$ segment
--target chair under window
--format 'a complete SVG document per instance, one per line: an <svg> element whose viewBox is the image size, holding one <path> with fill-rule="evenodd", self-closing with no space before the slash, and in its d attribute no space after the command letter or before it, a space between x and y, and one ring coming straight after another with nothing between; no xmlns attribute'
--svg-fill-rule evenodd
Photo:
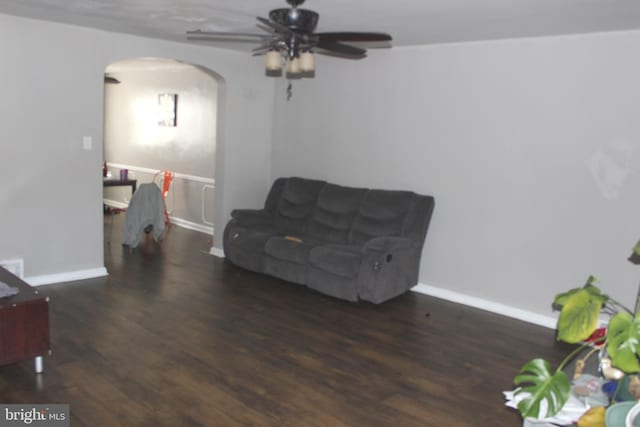
<svg viewBox="0 0 640 427"><path fill-rule="evenodd" d="M167 208L166 200L168 196L174 176L174 172L167 170L162 170L154 174L153 183L161 190L160 192L162 200L163 212L166 225L171 227L171 223L169 215L171 212ZM109 211L111 216L110 220L107 243L110 245L113 231L114 215L127 212L127 207L114 207L108 206Z"/></svg>
<svg viewBox="0 0 640 427"><path fill-rule="evenodd" d="M174 178L174 172L167 170L157 172L154 176L154 181L158 186L161 190L162 200L163 198L165 221L167 226L171 226L171 223L169 215L170 212L167 210L167 206L166 201L170 189L171 183Z"/></svg>
<svg viewBox="0 0 640 427"><path fill-rule="evenodd" d="M154 183L146 183L139 186L132 198L126 211L125 224L123 236L123 244L133 249L139 245L145 233L150 234L156 242L160 241L165 228L164 213L164 205L159 187Z"/></svg>

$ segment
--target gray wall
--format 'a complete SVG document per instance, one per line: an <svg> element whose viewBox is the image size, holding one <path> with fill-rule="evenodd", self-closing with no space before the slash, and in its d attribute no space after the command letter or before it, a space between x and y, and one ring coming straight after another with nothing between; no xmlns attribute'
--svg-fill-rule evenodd
<svg viewBox="0 0 640 427"><path fill-rule="evenodd" d="M604 291L633 306L640 270L625 261L640 235L640 167L637 147L640 141L639 100L640 59L635 53L640 47L640 32L591 35L457 44L372 51L367 59L358 62L319 57L316 78L295 83L292 101L285 102L283 84L277 89L272 178L293 175L320 178L347 185L411 190L436 196L436 206L421 265L421 283L473 300L550 316L550 303L556 292L583 285L591 273L601 278Z"/></svg>
<svg viewBox="0 0 640 427"><path fill-rule="evenodd" d="M421 282L457 294L536 313L549 314L549 302L557 291L583 284L589 273L601 277L603 289L618 299L633 304L639 270L624 260L639 236L638 115L640 60L634 53L640 46L640 33L634 32L417 47L374 52L362 62L319 57L316 79L295 82L293 100L285 102L285 81L278 80L274 97L274 81L264 77L261 59L238 53L108 33L0 15L0 47L5 59L0 75L6 83L2 107L4 142L0 148L3 220L1 224L0 259L24 258L26 276L92 270L103 266L100 165L102 159L103 73L107 65L122 59L146 56L166 57L203 65L224 77L224 111L216 153L216 219L223 226L232 208L261 206L272 178L291 175L323 178L347 185L410 189L436 196L437 205L422 261ZM94 150L82 150L83 135L94 136ZM215 233L215 247L221 248L221 233Z"/></svg>
<svg viewBox="0 0 640 427"><path fill-rule="evenodd" d="M214 78L199 68L185 64L163 61L147 60L120 61L107 67L106 72L121 81L121 84L105 84L105 159L110 162L132 165L155 169L166 169L186 174L209 178L214 178L217 108L217 84ZM177 127L159 126L157 122L158 95L163 93L174 93L178 95Z"/></svg>
<svg viewBox="0 0 640 427"><path fill-rule="evenodd" d="M37 277L76 273L78 278L103 268L102 189L103 75L107 65L123 59L147 56L171 58L203 66L219 73L224 79L224 121L220 128L222 137L218 140L215 172L218 189L215 202L216 216L223 224L233 206L253 206L269 187L274 82L264 77L261 61L246 54L104 32L77 27L0 15L0 50L3 56L0 78L5 81L4 100L1 107L4 141L1 146L0 193L3 220L0 224L0 259L24 258L26 277ZM93 150L87 151L82 149L82 136L93 136Z"/></svg>

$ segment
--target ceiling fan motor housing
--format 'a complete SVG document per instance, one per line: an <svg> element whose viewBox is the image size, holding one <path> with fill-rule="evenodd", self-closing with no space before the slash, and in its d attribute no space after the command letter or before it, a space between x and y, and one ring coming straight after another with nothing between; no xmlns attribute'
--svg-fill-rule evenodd
<svg viewBox="0 0 640 427"><path fill-rule="evenodd" d="M275 9L269 12L269 18L273 21L281 25L288 27L290 30L295 31L310 33L314 31L318 23L319 15L315 12L306 9L290 8L292 9L283 8L281 9Z"/></svg>
<svg viewBox="0 0 640 427"><path fill-rule="evenodd" d="M306 1L304 0L287 0L287 3L291 5L292 7L296 7L304 3Z"/></svg>

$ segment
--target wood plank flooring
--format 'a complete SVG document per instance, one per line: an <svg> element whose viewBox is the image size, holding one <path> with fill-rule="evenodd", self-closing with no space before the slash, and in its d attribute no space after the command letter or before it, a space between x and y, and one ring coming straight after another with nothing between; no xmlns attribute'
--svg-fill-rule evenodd
<svg viewBox="0 0 640 427"><path fill-rule="evenodd" d="M37 376L30 361L0 367L0 403L69 403L72 411L71 426L312 426L419 427L521 426L519 415L503 406L501 391L512 388L511 379L525 361L536 355L558 362L566 349L555 342L554 331L411 292L381 305L350 303L327 297L299 286L242 270L207 254L210 244L207 236L177 227L170 229L161 247L150 241L131 253L119 244L119 235L123 215L117 215L112 244L105 246L105 263L110 274L107 278L41 287L51 299L52 356L45 358L45 373Z"/></svg>

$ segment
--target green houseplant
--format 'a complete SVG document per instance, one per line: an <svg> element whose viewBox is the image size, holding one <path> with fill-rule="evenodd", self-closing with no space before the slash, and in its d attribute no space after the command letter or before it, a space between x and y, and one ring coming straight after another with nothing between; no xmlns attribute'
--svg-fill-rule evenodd
<svg viewBox="0 0 640 427"><path fill-rule="evenodd" d="M571 387L569 378L564 370L567 364L588 347L604 351L610 360L613 368L627 374L640 373L640 314L639 310L640 292L634 312L603 293L595 286L596 280L592 275L583 287L573 289L555 296L554 307L560 310L557 326L557 340L572 344L579 344L553 371L549 362L539 358L531 360L523 365L518 375L513 379L518 388L514 394L525 396L516 406L523 417L551 417L560 411L569 398ZM637 243L629 260L635 263L640 259L640 242ZM600 330L602 334L598 336L599 320L602 313L610 318L605 328ZM542 402L546 402L546 413L540 413Z"/></svg>

